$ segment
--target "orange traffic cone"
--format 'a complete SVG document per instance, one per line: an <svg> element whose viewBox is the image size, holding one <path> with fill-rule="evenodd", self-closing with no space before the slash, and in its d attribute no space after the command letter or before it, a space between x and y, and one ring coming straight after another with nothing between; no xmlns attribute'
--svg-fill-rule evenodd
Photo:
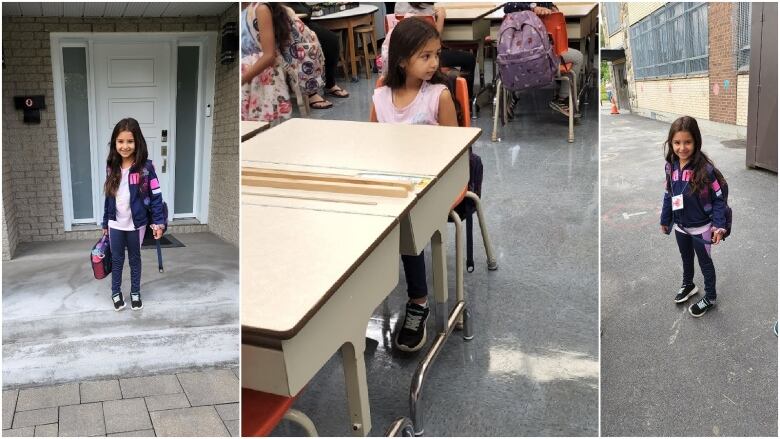
<svg viewBox="0 0 780 439"><path fill-rule="evenodd" d="M610 114L614 115L616 114L620 114L617 107L616 102L615 96L612 96L612 106Z"/></svg>

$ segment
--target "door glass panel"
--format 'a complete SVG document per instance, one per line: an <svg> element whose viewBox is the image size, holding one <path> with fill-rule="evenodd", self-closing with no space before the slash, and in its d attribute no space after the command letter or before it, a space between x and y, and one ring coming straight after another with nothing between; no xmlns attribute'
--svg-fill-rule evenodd
<svg viewBox="0 0 780 439"><path fill-rule="evenodd" d="M194 209L194 187L197 115L197 107L199 72L199 47L193 46L182 46L178 48L177 75L176 122L175 192L174 213L192 213Z"/></svg>
<svg viewBox="0 0 780 439"><path fill-rule="evenodd" d="M73 220L94 219L92 200L92 184L89 117L88 106L86 56L86 47L64 47L62 50L63 60L65 101L69 150L70 173L73 216Z"/></svg>

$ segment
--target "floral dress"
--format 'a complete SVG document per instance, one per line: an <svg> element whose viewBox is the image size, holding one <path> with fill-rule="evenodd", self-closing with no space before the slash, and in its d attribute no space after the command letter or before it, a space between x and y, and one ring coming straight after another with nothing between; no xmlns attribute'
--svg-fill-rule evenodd
<svg viewBox="0 0 780 439"><path fill-rule="evenodd" d="M274 64L264 70L250 82L241 86L241 112L242 120L258 120L271 122L289 118L292 113L292 108L287 80L288 76L292 86L298 86L307 95L315 93L324 86L324 56L319 42L313 31L306 27L290 8L284 7L290 21L290 43L283 47L281 53L277 49ZM253 4L242 10L241 47L242 54L241 65L242 74L252 66L263 54L260 44L260 31L257 23L256 12L257 4Z"/></svg>

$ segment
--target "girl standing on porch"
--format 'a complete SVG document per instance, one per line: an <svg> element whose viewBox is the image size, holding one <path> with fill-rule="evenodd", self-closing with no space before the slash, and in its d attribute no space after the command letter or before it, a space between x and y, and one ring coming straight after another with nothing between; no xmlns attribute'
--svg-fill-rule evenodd
<svg viewBox="0 0 780 439"><path fill-rule="evenodd" d="M116 311L123 309L125 304L121 290L122 275L126 248L128 256L131 275L131 308L137 311L143 307L140 291L141 269L141 256L140 252L147 224L151 221L151 227L155 239L161 239L165 226L165 218L161 190L152 161L148 159L147 145L137 121L131 117L119 121L114 127L110 141L106 172L107 176L104 186L105 198L102 226L104 235L108 234L112 257L112 300Z"/></svg>

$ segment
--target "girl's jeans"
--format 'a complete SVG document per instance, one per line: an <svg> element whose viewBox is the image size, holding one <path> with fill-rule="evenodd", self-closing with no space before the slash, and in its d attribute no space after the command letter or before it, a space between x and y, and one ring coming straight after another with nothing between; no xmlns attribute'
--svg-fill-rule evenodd
<svg viewBox="0 0 780 439"><path fill-rule="evenodd" d="M705 284L706 298L711 301L716 301L716 275L714 265L710 255L711 246L694 239L689 235L675 230L675 234L678 246L680 251L683 264L683 285L689 285L693 284L694 269L694 252L698 259L701 270L705 280ZM709 242L712 237L712 232L708 231L701 235L704 240Z"/></svg>
<svg viewBox="0 0 780 439"><path fill-rule="evenodd" d="M140 293L141 267L141 246L145 232L146 227L144 226L134 231L126 231L109 228L109 235L112 258L112 296L120 294L121 290L122 277L125 255L125 248L127 251L131 275L131 293Z"/></svg>
<svg viewBox="0 0 780 439"><path fill-rule="evenodd" d="M419 299L427 297L427 286L424 253L422 251L419 255L415 256L402 255L401 257L407 284L408 297L411 299Z"/></svg>

